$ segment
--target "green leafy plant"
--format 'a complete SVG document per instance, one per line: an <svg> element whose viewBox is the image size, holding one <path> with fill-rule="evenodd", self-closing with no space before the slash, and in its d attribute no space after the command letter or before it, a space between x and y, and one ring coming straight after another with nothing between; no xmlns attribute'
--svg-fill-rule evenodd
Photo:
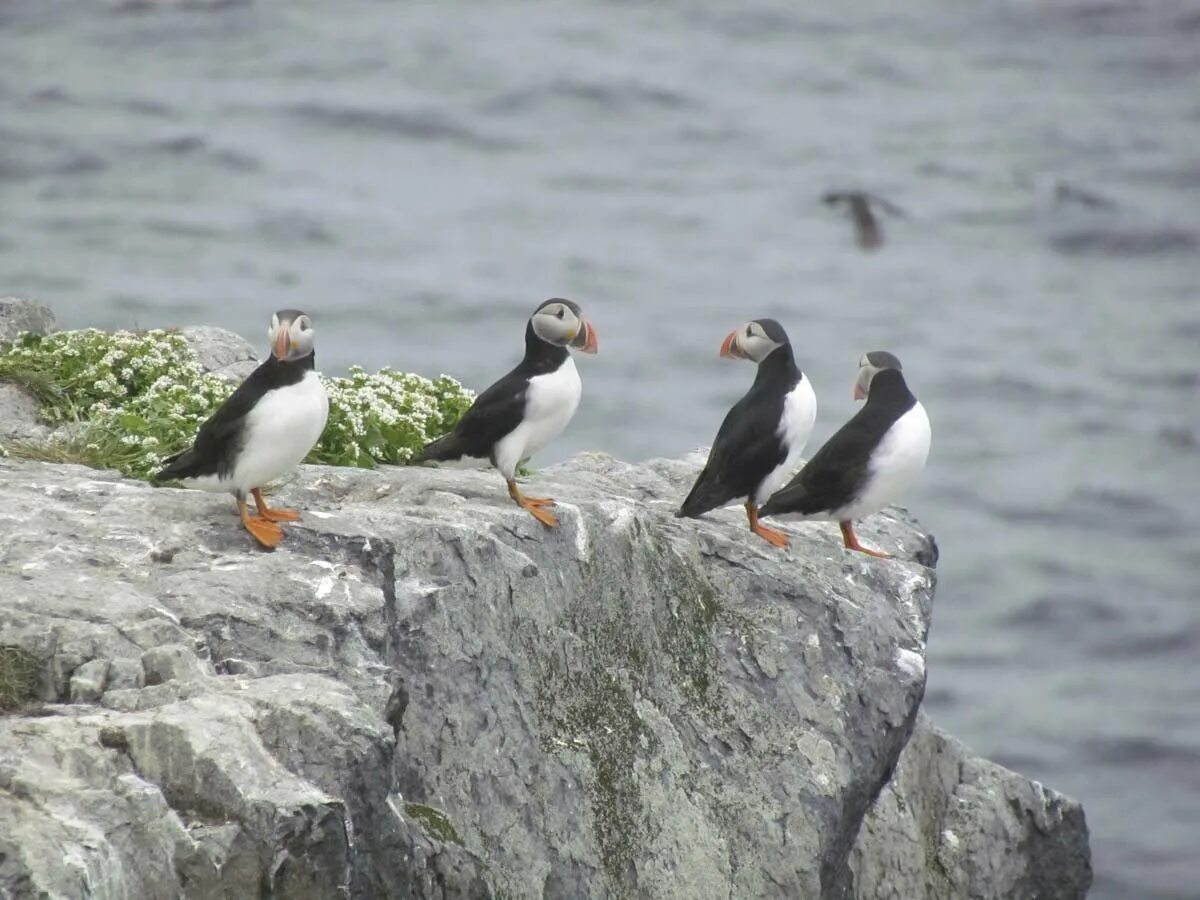
<svg viewBox="0 0 1200 900"><path fill-rule="evenodd" d="M42 336L24 334L0 350L0 378L23 385L39 399L41 417L51 425L62 426L47 443L11 445L8 450L16 455L117 469L130 476L149 479L167 457L189 446L200 426L234 390L233 384L201 370L184 336L164 330L104 332L90 329ZM330 402L329 425L308 460L327 464L366 467L407 462L426 442L450 429L472 403L473 394L447 375L434 380L385 368L374 375L354 366L347 377L324 379Z"/></svg>

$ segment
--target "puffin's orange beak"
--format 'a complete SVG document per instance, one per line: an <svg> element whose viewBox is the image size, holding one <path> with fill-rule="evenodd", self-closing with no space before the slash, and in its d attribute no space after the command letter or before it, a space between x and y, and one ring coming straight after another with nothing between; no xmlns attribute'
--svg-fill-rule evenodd
<svg viewBox="0 0 1200 900"><path fill-rule="evenodd" d="M275 356L281 360L285 360L290 346L290 337L288 327L281 325L273 350Z"/></svg>
<svg viewBox="0 0 1200 900"><path fill-rule="evenodd" d="M864 400L867 395L860 383L856 382L854 388L854 401Z"/></svg>
<svg viewBox="0 0 1200 900"><path fill-rule="evenodd" d="M586 320L582 320L580 330L571 344L577 348L582 352L591 354L595 354L598 349L598 341L596 331L592 325Z"/></svg>
<svg viewBox="0 0 1200 900"><path fill-rule="evenodd" d="M725 358L745 358L745 355L741 348L739 340L740 334L740 330L735 330L726 337L721 346L720 353L720 357Z"/></svg>

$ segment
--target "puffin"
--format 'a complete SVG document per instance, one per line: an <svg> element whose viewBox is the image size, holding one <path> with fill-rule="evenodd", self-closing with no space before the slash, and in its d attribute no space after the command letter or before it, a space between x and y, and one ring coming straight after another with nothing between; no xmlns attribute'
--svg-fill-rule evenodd
<svg viewBox="0 0 1200 900"><path fill-rule="evenodd" d="M872 210L872 204L893 215L900 217L905 217L903 210L883 198L861 191L831 191L823 195L822 200L825 205L833 207L841 205L845 205L855 226L858 245L864 250L876 250L884 243L882 229L876 216Z"/></svg>
<svg viewBox="0 0 1200 900"><path fill-rule="evenodd" d="M795 363L792 347L784 328L775 319L756 319L729 334L721 344L720 357L753 360L757 365L757 375L748 392L730 409L721 424L706 464L675 516L693 518L743 497L750 530L777 548L789 547L789 540L783 533L766 527L759 520L758 508L794 473L816 418L816 397L810 382Z"/></svg>
<svg viewBox="0 0 1200 900"><path fill-rule="evenodd" d="M315 368L314 329L310 316L300 310L284 309L273 314L268 331L271 353L200 428L191 447L165 460L154 480L178 480L186 487L216 492L231 492L235 495L242 525L264 547L275 548L284 535L278 523L299 520L299 512L267 506L260 488L289 471L303 460L321 437L328 417L328 396ZM247 495L254 498L258 514L248 512Z"/></svg>
<svg viewBox="0 0 1200 900"><path fill-rule="evenodd" d="M517 468L559 435L574 416L582 397L582 384L569 348L593 355L598 350L597 333L575 302L561 298L551 298L538 305L525 327L525 354L518 365L479 395L451 432L427 444L412 462L459 460L464 457L488 459L505 479L511 499L549 529L558 525L557 517L546 508L555 505L553 498L524 496L515 481Z"/></svg>
<svg viewBox="0 0 1200 900"><path fill-rule="evenodd" d="M843 426L817 452L788 484L771 496L758 512L763 517L789 514L796 517L829 519L839 521L845 548L888 559L890 554L861 546L853 530L853 521L868 516L894 502L910 487L925 466L931 443L931 428L927 412L907 386L899 359L888 351L873 351L862 356L854 389L854 400L867 400L862 409Z"/></svg>

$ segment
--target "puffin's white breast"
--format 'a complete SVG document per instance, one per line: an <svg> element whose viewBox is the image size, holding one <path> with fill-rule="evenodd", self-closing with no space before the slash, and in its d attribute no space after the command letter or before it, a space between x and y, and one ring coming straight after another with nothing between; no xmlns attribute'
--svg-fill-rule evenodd
<svg viewBox="0 0 1200 900"><path fill-rule="evenodd" d="M796 469L815 422L817 407L817 401L809 379L804 376L785 397L777 433L787 452L786 459L763 480L755 494L754 503L760 506L774 493L790 480Z"/></svg>
<svg viewBox="0 0 1200 900"><path fill-rule="evenodd" d="M913 483L924 468L931 445L931 428L929 419L922 403L918 402L896 421L884 436L871 456L866 483L856 500L834 513L831 517L839 520L855 520L874 513L899 499Z"/></svg>
<svg viewBox="0 0 1200 900"><path fill-rule="evenodd" d="M229 488L244 491L261 486L281 476L301 462L320 438L328 417L328 399L318 374L310 369L298 383L275 389L264 395L247 414L244 424L244 440L227 483Z"/></svg>
<svg viewBox="0 0 1200 900"><path fill-rule="evenodd" d="M521 424L496 444L495 456L497 469L508 479L512 478L518 465L538 452L563 431L577 410L582 396L582 385L573 359L569 355L560 367L552 372L532 377L528 382L524 415Z"/></svg>

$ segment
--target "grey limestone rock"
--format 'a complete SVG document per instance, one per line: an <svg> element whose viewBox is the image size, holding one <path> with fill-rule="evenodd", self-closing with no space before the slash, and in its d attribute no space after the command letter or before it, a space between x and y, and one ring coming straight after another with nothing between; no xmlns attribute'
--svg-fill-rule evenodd
<svg viewBox="0 0 1200 900"><path fill-rule="evenodd" d="M189 326L180 329L180 333L185 337L196 356L201 369L233 382L238 383L251 373L260 362L255 347L244 338L233 332L213 326Z"/></svg>
<svg viewBox="0 0 1200 900"><path fill-rule="evenodd" d="M534 475L530 489L559 498L560 528L548 531L508 501L501 479L490 470L302 467L277 502L307 511L276 552L261 552L239 526L230 497L149 486L79 467L0 460L0 644L17 644L41 658L40 713L8 718L0 729L0 894L43 891L56 897L521 898L878 898L894 883L914 898L1083 896L1090 877L1083 815L1077 804L975 757L919 720L934 583L935 547L904 512L892 509L862 524L862 538L899 555L887 563L842 550L836 528L823 523L788 525L794 549L781 553L749 535L738 509L684 521L671 515L702 460L659 460L637 466L588 453ZM922 881L922 862L933 858L945 873Z"/></svg>
<svg viewBox="0 0 1200 900"><path fill-rule="evenodd" d="M0 381L0 445L6 441L23 441L40 440L49 434L51 430L38 421L38 403L35 397L16 384Z"/></svg>
<svg viewBox="0 0 1200 900"><path fill-rule="evenodd" d="M24 441L43 440L51 431L38 421L38 405L36 399L18 385L0 381L0 446L6 441ZM0 343L13 340L21 331L45 334L54 330L55 318L51 309L41 302L13 297L2 297L0 301Z"/></svg>
<svg viewBox="0 0 1200 900"><path fill-rule="evenodd" d="M1011 898L1085 897L1091 880L1090 855L1082 807L1076 802L989 761L974 756L962 743L940 732L922 713L894 774L868 814L850 859L859 898L866 900L934 900L938 898L969 898L973 900L1007 900Z"/></svg>
<svg viewBox="0 0 1200 900"><path fill-rule="evenodd" d="M101 658L91 660L79 666L72 674L69 680L70 702L75 703L93 703L99 700L104 693L111 661Z"/></svg>
<svg viewBox="0 0 1200 900"><path fill-rule="evenodd" d="M10 341L22 332L30 332L43 335L55 330L55 317L53 311L46 305L37 301L13 297L0 297L0 342Z"/></svg>
<svg viewBox="0 0 1200 900"><path fill-rule="evenodd" d="M155 685L170 681L194 681L203 679L213 674L212 667L204 665L194 652L188 647L182 644L164 644L147 649L140 657L144 673L144 685Z"/></svg>

